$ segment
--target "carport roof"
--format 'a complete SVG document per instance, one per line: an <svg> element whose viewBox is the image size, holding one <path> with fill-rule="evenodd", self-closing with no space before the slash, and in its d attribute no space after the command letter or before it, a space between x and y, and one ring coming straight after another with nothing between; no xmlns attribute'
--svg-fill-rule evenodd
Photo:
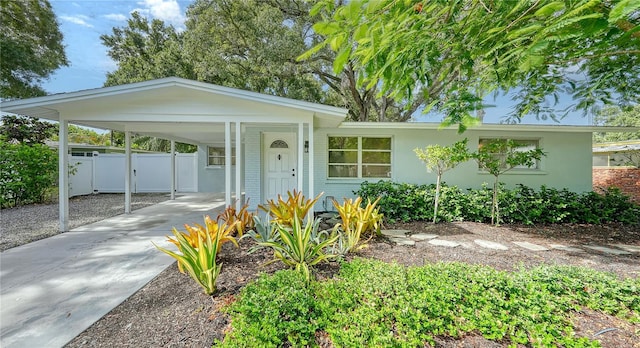
<svg viewBox="0 0 640 348"><path fill-rule="evenodd" d="M45 96L20 100L4 101L0 105L2 111L56 121L63 119L76 124L99 128L133 132L193 143L208 143L212 132L222 132L222 125L226 122L285 124L306 123L313 122L314 127L336 127L344 120L347 113L346 109L309 102L274 96L174 77L142 82Z"/></svg>

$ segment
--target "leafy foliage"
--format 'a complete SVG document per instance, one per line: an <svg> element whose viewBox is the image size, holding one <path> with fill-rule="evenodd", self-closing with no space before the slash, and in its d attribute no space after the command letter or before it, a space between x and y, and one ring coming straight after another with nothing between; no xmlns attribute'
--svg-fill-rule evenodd
<svg viewBox="0 0 640 348"><path fill-rule="evenodd" d="M278 231L279 239L271 241L260 242L259 245L272 248L274 253L274 259L268 263L279 261L301 273L309 280L311 275L311 267L321 262L331 260L335 255L325 253L325 249L337 240L338 236L322 236L318 229L320 221L315 219L307 222L304 226L302 220L297 215L295 211L290 225L283 225L277 220L273 222Z"/></svg>
<svg viewBox="0 0 640 348"><path fill-rule="evenodd" d="M236 210L235 204L231 204L230 206L226 207L224 211L218 215L217 220L222 221L227 224L226 225L235 227L238 236L241 237L248 229L252 229L254 226L254 214L248 211L249 202L247 202L239 209L241 210Z"/></svg>
<svg viewBox="0 0 640 348"><path fill-rule="evenodd" d="M255 346L312 345L315 332L325 332L334 346L417 346L434 345L436 336L457 338L471 332L478 332L487 339L509 345L584 347L598 346L598 342L576 337L570 318L573 312L585 307L615 315L631 323L640 323L640 280L630 278L621 281L614 275L576 267L546 266L510 273L499 271L489 267L454 263L431 264L419 267L407 267L370 260L356 258L351 262L342 264L340 274L332 280L307 284L301 276L292 271L280 271L271 276L265 275L245 288L238 299L230 308L232 329L221 345L227 347Z"/></svg>
<svg viewBox="0 0 640 348"><path fill-rule="evenodd" d="M311 210L313 206L322 195L323 193L318 194L313 200L304 197L303 193L294 189L293 192L289 191L287 193L288 197L286 201L279 194L276 202L272 199L267 201L267 205L259 205L258 208L269 214L272 218L272 222L285 226L293 226L294 220L299 218L299 222L302 222Z"/></svg>
<svg viewBox="0 0 640 348"><path fill-rule="evenodd" d="M43 203L46 197L46 192L56 184L58 166L57 155L55 151L42 144L35 144L29 145L22 143L12 144L0 139L0 207L6 207L34 203Z"/></svg>
<svg viewBox="0 0 640 348"><path fill-rule="evenodd" d="M235 229L235 225L227 225L226 223L220 224L216 221L214 221L207 215L204 219L204 226L197 224L197 223L192 226L185 224L186 234L185 232L181 232L174 228L173 231L174 236L179 235L192 247L197 247L199 239L205 238L207 235L211 235L218 243L217 248L219 249L221 245L227 242L231 242L237 246L238 246L236 239L232 235ZM179 247L181 246L180 240L168 237L168 241Z"/></svg>
<svg viewBox="0 0 640 348"><path fill-rule="evenodd" d="M249 238L253 240L257 244L250 249L248 253L252 253L260 249L265 247L259 244L265 242L272 242L279 241L280 237L277 229L267 220L266 223L257 215L253 215L253 228L248 231L239 239Z"/></svg>
<svg viewBox="0 0 640 348"><path fill-rule="evenodd" d="M177 260L180 272L185 273L185 270L203 289L207 295L212 295L216 290L216 281L221 271L222 265L218 263L216 258L222 244L226 241L236 241L227 237L231 229L224 225L219 226L207 217L205 219L205 230L201 226L196 224L196 228L191 229L186 225L189 234L178 232L174 227L173 232L175 239L169 238L171 242L177 245L180 254L158 246L154 244L159 250L169 255Z"/></svg>
<svg viewBox="0 0 640 348"><path fill-rule="evenodd" d="M505 1L419 1L385 0L353 1L337 6L334 0L326 0L318 3L313 10L324 18L313 27L315 31L325 36L325 40L309 52L328 47L337 53L333 70L354 69L365 72L358 82L365 87L381 85L381 93L388 93L397 100L424 98L427 112L434 110L445 114L445 124L458 124L460 132L476 122L476 112L484 108L481 101L490 94L508 93L517 104L510 116L515 122L526 115L533 114L540 118L561 118L564 114L555 110L560 94L568 92L577 102L567 110L588 110L600 103L612 103L616 101L621 105L638 103L640 93L640 4L636 1L604 1L600 0L515 2Z"/></svg>
<svg viewBox="0 0 640 348"><path fill-rule="evenodd" d="M341 206L335 200L333 204L341 219L341 222L335 225L334 230L338 235L338 239L331 249L338 254L343 255L360 250L366 246L366 242L361 241L362 235L369 234L370 238L381 235L380 227L384 216L378 212L377 204L379 199L373 202L369 201L363 209L362 204L362 198L358 197L354 200L346 198Z"/></svg>
<svg viewBox="0 0 640 348"><path fill-rule="evenodd" d="M602 224L616 222L631 225L640 225L640 206L632 201L617 188L606 189L602 194L593 192L577 193L564 189L549 188L544 185L537 191L522 184L513 189L506 189L500 186L498 197L502 207L500 221L504 223L546 224L551 223L581 223ZM364 182L355 193L367 199L380 197L379 208L387 222L402 221L432 220L433 211L431 206L435 193L435 185L420 185L380 181L376 183ZM493 190L485 186L480 189L469 189L464 191L455 186L443 185L441 207L438 218L447 221L465 221L488 222L491 218L491 209L490 205L493 195Z"/></svg>
<svg viewBox="0 0 640 348"><path fill-rule="evenodd" d="M539 148L524 151L520 149L522 145L511 139L493 139L482 145L478 149L472 156L478 163L480 167L495 177L493 188L491 223L498 224L500 220L499 207L499 176L508 171L520 166L532 167L546 154Z"/></svg>
<svg viewBox="0 0 640 348"><path fill-rule="evenodd" d="M456 167L457 165L470 159L471 155L468 150L467 145L468 140L466 138L449 146L442 146L437 144L429 145L424 149L415 148L414 151L419 159L424 162L429 172L436 170L436 189L434 201L433 223L436 223L437 219L442 175L447 171Z"/></svg>
<svg viewBox="0 0 640 348"><path fill-rule="evenodd" d="M63 37L54 13L48 0L0 0L0 19L3 29L0 33L0 93L0 99L19 98L24 98L45 95L45 91L38 85L49 77L51 73L60 67L69 65L64 50Z"/></svg>
<svg viewBox="0 0 640 348"><path fill-rule="evenodd" d="M606 107L598 111L594 117L594 124L600 126L640 127L640 105L636 105L628 108L622 108L614 106ZM603 133L602 132L594 133L594 143L614 142L630 140L640 140L640 131L633 132Z"/></svg>
<svg viewBox="0 0 640 348"><path fill-rule="evenodd" d="M150 21L137 12L133 12L127 22L127 26L122 28L114 27L111 35L104 34L99 37L108 49L108 54L114 61L118 62L118 69L112 72L107 73L107 79L104 86L111 86L173 76L194 79L193 68L189 59L185 59L182 38L183 34L178 32L173 26L166 26L163 21L156 19Z"/></svg>
<svg viewBox="0 0 640 348"><path fill-rule="evenodd" d="M262 275L259 279L245 287L240 294L241 300L234 303L227 309L233 318L233 328L219 347L274 347L286 345L297 347L312 346L314 342L314 336L320 324L318 320L322 313L317 308L317 301L314 296L314 287L309 285L305 277L301 273L290 270L283 270L271 275Z"/></svg>
<svg viewBox="0 0 640 348"><path fill-rule="evenodd" d="M4 115L1 120L0 127L0 140L12 143L22 143L27 145L38 144L42 144L53 135L57 128L55 124L41 121L37 118L31 117L12 115Z"/></svg>

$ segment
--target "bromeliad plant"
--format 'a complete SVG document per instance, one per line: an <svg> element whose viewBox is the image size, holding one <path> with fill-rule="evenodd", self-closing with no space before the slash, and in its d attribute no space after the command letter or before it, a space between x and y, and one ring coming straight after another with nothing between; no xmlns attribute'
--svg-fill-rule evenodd
<svg viewBox="0 0 640 348"><path fill-rule="evenodd" d="M253 239L256 243L256 245L249 249L248 253L252 253L264 247L258 243L267 242L271 242L279 240L279 234L277 229L273 228L273 225L267 221L267 223L263 222L258 215L253 216L253 228L243 235L240 239L249 238Z"/></svg>
<svg viewBox="0 0 640 348"><path fill-rule="evenodd" d="M248 202L242 206L240 210L236 210L235 203L228 206L223 212L218 215L217 220L225 222L228 226L234 226L237 232L237 236L240 237L249 229L254 229L254 214L248 211L249 202Z"/></svg>
<svg viewBox="0 0 640 348"><path fill-rule="evenodd" d="M367 241L376 235L380 235L380 224L384 215L379 213L376 206L380 199L376 199L373 203L369 200L365 208L361 207L362 197L358 197L354 200L346 198L342 206L335 201L333 203L340 217L342 222L337 224L334 228L338 235L338 239L332 248L341 255L360 250L366 246ZM366 242L361 242L361 238L363 234L370 234L369 238Z"/></svg>
<svg viewBox="0 0 640 348"><path fill-rule="evenodd" d="M266 205L259 205L259 208L272 216L272 222L285 226L293 226L294 217L300 219L300 223L311 210L313 206L322 195L323 193L318 194L313 200L305 198L302 192L295 190L292 192L287 192L288 198L286 201L279 195L277 201L272 200L268 200Z"/></svg>
<svg viewBox="0 0 640 348"><path fill-rule="evenodd" d="M176 259L178 263L178 268L181 273L188 273L204 290L207 295L213 294L216 290L216 280L221 271L222 265L217 262L217 255L222 245L227 242L231 242L237 246L237 242L231 235L235 227L224 224L220 225L216 222L212 221L209 216L205 216L205 226L198 225L192 226L185 225L187 233L181 232L174 228L172 232L175 238L168 237L169 241L177 246L179 253L160 247L154 243L154 246L163 252Z"/></svg>
<svg viewBox="0 0 640 348"><path fill-rule="evenodd" d="M321 235L318 231L320 221L316 219L309 221L304 226L302 221L295 211L291 220L292 225L290 227L277 221L272 221L279 234L280 238L272 241L262 242L259 245L272 248L274 252L274 259L268 262L267 264L279 261L292 268L304 274L306 279L310 281L311 267L321 262L330 260L337 255L325 253L325 249L336 241L339 236L333 235L326 237L317 237Z"/></svg>

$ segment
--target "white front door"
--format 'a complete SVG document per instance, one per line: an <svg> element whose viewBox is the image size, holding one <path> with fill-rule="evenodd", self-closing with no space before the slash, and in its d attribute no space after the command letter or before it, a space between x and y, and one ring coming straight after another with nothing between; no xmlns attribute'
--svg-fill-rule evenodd
<svg viewBox="0 0 640 348"><path fill-rule="evenodd" d="M264 133L264 143L263 148L265 152L264 161L265 165L264 172L265 177L264 180L265 186L264 190L265 196L265 200L276 199L280 194L286 201L287 191L293 191L297 186L297 162L295 142L295 133Z"/></svg>

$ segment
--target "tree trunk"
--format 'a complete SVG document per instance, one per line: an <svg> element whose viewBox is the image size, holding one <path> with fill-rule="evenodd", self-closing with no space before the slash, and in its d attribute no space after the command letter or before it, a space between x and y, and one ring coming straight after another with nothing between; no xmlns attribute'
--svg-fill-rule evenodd
<svg viewBox="0 0 640 348"><path fill-rule="evenodd" d="M439 201L440 189L440 185L442 173L438 172L437 178L436 189L434 207L434 212L433 223L435 224L437 220L437 216Z"/></svg>
<svg viewBox="0 0 640 348"><path fill-rule="evenodd" d="M498 203L497 198L498 200L498 177L496 177L494 182L493 193L492 205L491 222L493 226L494 222L497 226L499 220Z"/></svg>

